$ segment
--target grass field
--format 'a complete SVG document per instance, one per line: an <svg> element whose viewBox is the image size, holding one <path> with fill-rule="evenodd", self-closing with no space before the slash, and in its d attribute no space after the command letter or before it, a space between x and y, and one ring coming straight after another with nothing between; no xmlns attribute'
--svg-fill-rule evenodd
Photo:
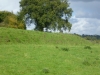
<svg viewBox="0 0 100 75"><path fill-rule="evenodd" d="M0 70L0 75L100 75L100 45L94 44L78 36L73 35L69 34L56 34L40 32L28 31L11 29L3 28L1 28L0 31ZM17 41L16 39L17 37ZM62 37L64 38L61 38Z"/></svg>

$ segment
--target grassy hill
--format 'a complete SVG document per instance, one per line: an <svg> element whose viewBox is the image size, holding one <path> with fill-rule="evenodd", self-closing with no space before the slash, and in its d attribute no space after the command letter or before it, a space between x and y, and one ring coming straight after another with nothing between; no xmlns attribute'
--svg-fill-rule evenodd
<svg viewBox="0 0 100 75"><path fill-rule="evenodd" d="M57 45L55 44L60 45L82 45L89 44L90 46L91 42L84 39L78 36L70 34L55 33L48 33L44 32L34 31L23 30L8 28L0 28L0 44L20 44L18 43L27 44L46 44Z"/></svg>
<svg viewBox="0 0 100 75"><path fill-rule="evenodd" d="M0 75L100 75L100 47L99 45L95 45L95 47L91 42L84 39L78 36L70 34L56 34L34 31L30 31L22 30L7 28L0 28Z"/></svg>

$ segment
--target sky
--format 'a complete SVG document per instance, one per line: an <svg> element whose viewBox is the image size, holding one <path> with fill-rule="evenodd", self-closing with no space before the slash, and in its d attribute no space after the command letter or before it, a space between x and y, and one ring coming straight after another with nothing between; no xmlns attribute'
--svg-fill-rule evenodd
<svg viewBox="0 0 100 75"><path fill-rule="evenodd" d="M70 6L73 10L73 13L71 18L70 21L72 23L72 27L70 33L82 34L80 35L84 34L95 35L100 35L100 0L69 0ZM20 0L0 0L0 11L6 10L9 11L16 13L20 10L19 3ZM29 29L33 29L31 28L29 27Z"/></svg>

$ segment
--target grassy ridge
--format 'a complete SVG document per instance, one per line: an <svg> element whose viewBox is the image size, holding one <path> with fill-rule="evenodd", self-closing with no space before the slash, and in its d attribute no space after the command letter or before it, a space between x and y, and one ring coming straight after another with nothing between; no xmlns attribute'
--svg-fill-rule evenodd
<svg viewBox="0 0 100 75"><path fill-rule="evenodd" d="M82 45L89 44L90 46L91 42L84 39L78 36L70 34L55 33L54 34L50 33L43 32L33 31L29 31L16 29L8 28L0 28L0 44L14 44L12 43L16 44L20 43L27 44L49 44L54 45L52 44L56 45L54 44L63 45Z"/></svg>

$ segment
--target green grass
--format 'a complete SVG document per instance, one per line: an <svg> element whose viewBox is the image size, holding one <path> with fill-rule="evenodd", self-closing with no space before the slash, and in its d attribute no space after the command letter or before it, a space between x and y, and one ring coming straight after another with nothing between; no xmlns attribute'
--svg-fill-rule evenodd
<svg viewBox="0 0 100 75"><path fill-rule="evenodd" d="M33 44L27 45L23 45L19 44L21 45L0 45L0 75L46 75L44 74L53 75L100 75L100 47L94 46L93 45L91 49L84 49L84 46L65 46L59 45L57 49L56 46L52 45L31 45ZM67 51L65 51L61 48L69 48L69 50ZM49 72L45 72L46 69Z"/></svg>
<svg viewBox="0 0 100 75"><path fill-rule="evenodd" d="M93 42L88 41L78 36L77 36L70 34L56 34L48 33L33 31L28 31L15 29L5 28L0 28L0 75L100 75L100 45L93 44Z"/></svg>
<svg viewBox="0 0 100 75"><path fill-rule="evenodd" d="M59 45L85 45L86 44L91 45L92 43L91 42L80 37L75 35L69 34L55 33L51 34L53 33L40 32L36 31L31 31L23 30L8 28L0 28L0 44L14 44L12 43L16 44L20 44L18 43L25 44L38 44L36 45L40 44L41 46L41 44L56 45L56 44Z"/></svg>

